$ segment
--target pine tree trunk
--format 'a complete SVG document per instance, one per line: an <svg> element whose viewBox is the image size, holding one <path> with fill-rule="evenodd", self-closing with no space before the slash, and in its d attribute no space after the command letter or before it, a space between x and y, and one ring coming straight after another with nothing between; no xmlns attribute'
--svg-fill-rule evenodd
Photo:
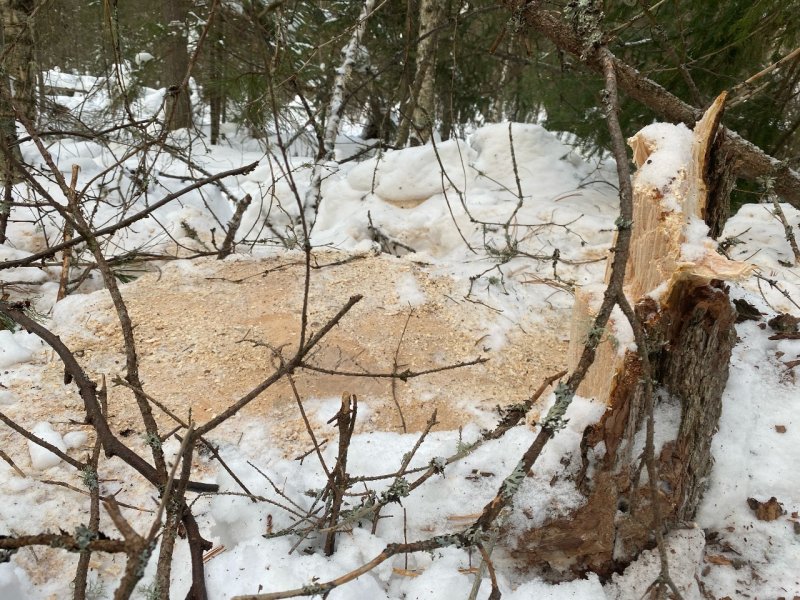
<svg viewBox="0 0 800 600"><path fill-rule="evenodd" d="M11 102L12 94L8 76L0 64L0 179L4 185L20 182L21 178L17 165L22 159L17 140L15 113ZM4 213L8 207L3 206L0 213ZM2 44L0 44L0 52L2 49Z"/></svg>
<svg viewBox="0 0 800 600"><path fill-rule="evenodd" d="M717 239L721 234L730 215L730 195L735 185L737 167L735 159L729 147L723 144L725 132L721 130L714 143L714 147L708 168L707 179L709 191L705 220L710 229L710 237Z"/></svg>
<svg viewBox="0 0 800 600"><path fill-rule="evenodd" d="M630 254L624 289L645 327L655 387L679 402L680 426L675 438L656 449L658 503L667 529L694 516L702 495L704 482L711 466L711 442L717 426L733 347L736 341L735 313L722 280L736 280L750 275L752 267L719 257L711 241L704 242L703 253L688 260L681 254L690 217L703 218L714 186L708 178L713 161L713 143L725 97L724 93L695 128L692 160L675 174L668 186L655 188L634 181L634 218ZM576 483L586 497L586 503L567 517L557 519L523 535L517 552L529 562L579 573L589 570L606 576L635 559L642 550L653 547L653 510L648 482L642 471L641 445L644 416L642 407L641 364L637 351L627 350L621 355L614 340L625 328L612 318L604 341L598 348L597 357L578 393L605 403L608 408L599 422L584 431ZM570 351L572 362L580 354L599 292L590 290L576 294ZM632 140L636 162L640 167L649 157L654 141L637 134ZM658 302L652 296L655 289L663 289Z"/></svg>
<svg viewBox="0 0 800 600"><path fill-rule="evenodd" d="M165 123L168 130L174 130L192 126L190 99L188 87L182 84L187 74L189 65L185 20L187 12L184 0L164 0L162 6L164 22L167 30L164 42L163 63L163 83L167 88L167 93L165 107Z"/></svg>

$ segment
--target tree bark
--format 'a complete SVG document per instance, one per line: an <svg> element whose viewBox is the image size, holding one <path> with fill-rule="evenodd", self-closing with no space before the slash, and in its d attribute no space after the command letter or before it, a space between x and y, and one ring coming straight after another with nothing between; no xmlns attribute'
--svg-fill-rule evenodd
<svg viewBox="0 0 800 600"><path fill-rule="evenodd" d="M407 108L407 113L400 125L397 146L405 145L407 135L412 146L422 145L429 140L435 121L435 96L434 92L437 38L437 32L441 15L440 0L421 0L419 12L419 38L416 55L416 70L412 91Z"/></svg>
<svg viewBox="0 0 800 600"><path fill-rule="evenodd" d="M304 199L304 210L311 210L309 215L312 229L321 199L321 188L323 173L326 162L334 158L335 145L346 104L346 88L353 70L359 48L366 31L367 22L375 7L375 0L365 0L356 25L347 43L342 50L342 63L337 69L330 101L323 139L323 145L318 150L318 157L313 166L310 184Z"/></svg>
<svg viewBox="0 0 800 600"><path fill-rule="evenodd" d="M22 180L19 168L22 158L17 142L16 121L14 105L28 117L35 116L34 90L32 72L33 43L28 17L33 3L8 0L0 0L0 19L2 23L2 38L0 38L0 53L2 57L0 64L0 180L5 194L0 204L0 243L5 243L7 225L10 214L11 186Z"/></svg>
<svg viewBox="0 0 800 600"><path fill-rule="evenodd" d="M714 140L725 98L723 93L695 128L691 163L678 170L666 187L651 187L634 179L634 207L631 252L625 279L625 291L645 328L654 384L667 397L680 401L680 426L675 438L656 450L658 503L666 529L693 517L702 495L704 482L711 466L711 442L718 423L731 353L736 341L735 313L721 279L736 280L750 275L752 267L720 257L709 239L703 242L703 252L683 256L690 219L703 217L708 206L710 189L709 166L714 164ZM567 517L557 519L523 535L517 553L529 562L578 574L590 570L606 577L636 558L641 551L653 546L653 503L648 484L643 481L640 448L643 435L642 368L638 350L618 351L619 338L625 341L625 325L612 317L595 359L578 393L606 404L607 409L600 421L584 431L581 447L581 464L575 482L586 496L586 503ZM596 333L586 331L596 300L596 291L582 290L576 296L569 359L575 364L586 338ZM639 134L630 139L638 167L648 161L658 142Z"/></svg>
<svg viewBox="0 0 800 600"><path fill-rule="evenodd" d="M224 11L220 11L216 22L212 24L210 44L209 68L210 76L208 96L210 115L210 144L215 145L219 142L220 128L222 116L222 106L225 100L222 81L224 54L223 50L225 18Z"/></svg>
<svg viewBox="0 0 800 600"><path fill-rule="evenodd" d="M434 92L437 40L437 31L440 13L439 0L422 0L420 10L420 41L418 45L417 77L421 80L419 91L413 114L413 129L410 136L411 145L422 145L428 141L433 130L435 122L435 96Z"/></svg>
<svg viewBox="0 0 800 600"><path fill-rule="evenodd" d="M189 61L185 20L187 12L185 0L165 0L162 5L163 18L166 29L163 56L163 83L167 89L165 108L165 125L169 131L190 127L192 123L191 108L188 86L188 81L183 85L189 68Z"/></svg>
<svg viewBox="0 0 800 600"><path fill-rule="evenodd" d="M736 158L730 145L724 144L725 134L724 128L718 135L714 143L714 147L708 167L707 180L709 189L709 193L705 217L705 221L710 230L709 236L716 239L720 236L730 215L730 195L734 188L736 181Z"/></svg>
<svg viewBox="0 0 800 600"><path fill-rule="evenodd" d="M35 76L34 43L31 14L34 8L34 0L0 0L0 15L2 19L4 63L6 75L10 77L12 94L18 109L31 121L35 123L37 114L35 98Z"/></svg>

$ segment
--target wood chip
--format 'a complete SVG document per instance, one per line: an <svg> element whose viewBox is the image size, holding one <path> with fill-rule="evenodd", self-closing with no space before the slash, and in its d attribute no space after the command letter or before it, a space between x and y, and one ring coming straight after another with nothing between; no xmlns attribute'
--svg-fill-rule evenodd
<svg viewBox="0 0 800 600"><path fill-rule="evenodd" d="M424 571L413 571L396 567L392 569L394 573L401 576L410 577L417 577L421 575Z"/></svg>
<svg viewBox="0 0 800 600"><path fill-rule="evenodd" d="M206 553L203 557L203 563L206 563L226 550L225 546L221 545L213 548Z"/></svg>

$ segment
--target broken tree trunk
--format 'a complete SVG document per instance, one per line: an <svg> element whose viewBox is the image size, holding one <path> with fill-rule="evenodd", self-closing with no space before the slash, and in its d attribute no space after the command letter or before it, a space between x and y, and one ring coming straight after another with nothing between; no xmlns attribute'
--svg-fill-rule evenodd
<svg viewBox="0 0 800 600"><path fill-rule="evenodd" d="M734 312L722 281L738 280L751 275L751 266L728 260L718 254L704 222L710 192L714 194L713 161L714 141L725 100L723 93L690 132L685 126L657 125L648 127L629 140L638 170L634 178L634 217L630 256L625 278L625 293L645 325L653 374L663 410L671 405L680 415L680 425L655 452L659 476L657 486L665 526L692 519L702 494L703 482L711 466L710 445L718 422L732 349L735 343ZM604 403L608 408L600 421L584 431L577 483L588 499L581 509L525 534L517 551L528 561L577 574L590 570L605 576L630 562L643 550L654 545L652 509L642 456L644 437L641 403L640 361L627 321L617 311L604 332L588 331L601 300L604 286L581 290L576 296L571 332L570 361L574 367L589 336L603 335L595 360L577 393Z"/></svg>

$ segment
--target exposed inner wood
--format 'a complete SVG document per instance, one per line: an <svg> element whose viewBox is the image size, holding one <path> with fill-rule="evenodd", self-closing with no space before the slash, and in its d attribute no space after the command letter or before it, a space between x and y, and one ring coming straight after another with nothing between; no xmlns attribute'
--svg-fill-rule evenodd
<svg viewBox="0 0 800 600"><path fill-rule="evenodd" d="M672 398L681 414L676 438L656 449L659 501L666 528L694 517L711 463L710 447L721 409L721 398L727 381L730 357L736 338L734 327L735 314L722 281L736 281L751 275L752 266L728 260L716 252L714 241L697 235L697 220L705 218L709 187L713 187L714 141L726 96L721 94L694 128L691 160L671 176L667 185L656 188L634 175L634 218L630 257L625 280L625 291L645 327L655 384L663 397ZM617 310L603 333L589 331L605 288L594 285L578 292L573 313L568 361L574 369L588 336L602 334L596 360L577 393L604 402L608 408L600 421L584 431L577 483L587 502L575 512L524 534L517 548L517 556L563 575L565 571L579 574L589 570L607 576L636 558L641 551L653 546L653 513L647 479L641 467L643 424L640 358L632 343L629 325ZM647 162L660 141L647 138L646 130L629 139L638 168Z"/></svg>
<svg viewBox="0 0 800 600"><path fill-rule="evenodd" d="M656 188L641 184L634 175L634 220L630 256L625 279L626 294L633 305L637 304L649 293L668 303L678 282L689 280L695 285L704 285L713 280L737 281L750 276L754 268L750 265L729 260L717 253L714 242L709 238L702 242L704 251L700 257L689 260L682 257L682 246L689 241L688 230L691 218L703 219L707 201L708 187L704 180L711 158L711 151L726 97L724 92L715 101L695 127L691 162L675 174L668 188ZM623 360L619 347L627 327L613 316L594 364L578 392L582 395L608 401L613 384ZM602 289L581 289L576 295L569 355L570 367L576 366L594 316L602 298ZM640 132L629 139L637 167L641 167L648 159L655 148L656 141L648 138ZM606 283L611 275L606 272Z"/></svg>

